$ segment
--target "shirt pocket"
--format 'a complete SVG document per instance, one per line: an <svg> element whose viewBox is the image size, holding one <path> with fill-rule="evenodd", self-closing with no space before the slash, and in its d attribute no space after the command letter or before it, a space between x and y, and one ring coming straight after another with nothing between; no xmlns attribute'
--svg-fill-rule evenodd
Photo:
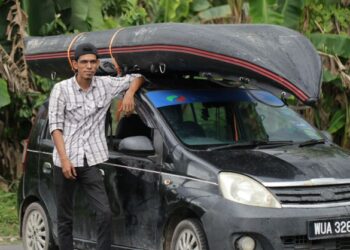
<svg viewBox="0 0 350 250"><path fill-rule="evenodd" d="M66 106L66 116L67 122L74 124L78 124L80 122L84 119L84 109L82 103L68 103Z"/></svg>
<svg viewBox="0 0 350 250"><path fill-rule="evenodd" d="M105 100L99 100L95 102L96 104L97 110L99 110L103 108L104 108L105 104Z"/></svg>

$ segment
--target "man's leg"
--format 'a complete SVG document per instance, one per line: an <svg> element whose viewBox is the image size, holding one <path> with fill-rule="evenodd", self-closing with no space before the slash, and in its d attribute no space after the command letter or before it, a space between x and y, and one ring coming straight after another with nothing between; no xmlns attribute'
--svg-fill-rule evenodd
<svg viewBox="0 0 350 250"><path fill-rule="evenodd" d="M74 192L76 185L76 180L69 180L65 178L60 167L54 166L54 180L56 195L57 212L58 232L58 241L60 250L73 250L73 198Z"/></svg>
<svg viewBox="0 0 350 250"><path fill-rule="evenodd" d="M110 207L103 180L103 177L97 166L86 166L79 169L78 176L79 180L79 184L81 185L85 192L89 201L89 203L93 210L95 210L97 216L96 220L97 228L97 243L96 250L107 250L111 248L112 215Z"/></svg>

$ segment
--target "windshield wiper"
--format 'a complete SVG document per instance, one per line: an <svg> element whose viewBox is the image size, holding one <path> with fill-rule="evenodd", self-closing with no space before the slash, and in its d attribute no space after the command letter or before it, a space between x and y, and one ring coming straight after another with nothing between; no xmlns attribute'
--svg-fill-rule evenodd
<svg viewBox="0 0 350 250"><path fill-rule="evenodd" d="M293 143L293 141L270 141L258 140L256 141L240 142L232 144L230 144L219 146L207 148L207 151L212 151L216 150L225 149L244 147L254 147L265 148L282 146L287 145L292 145Z"/></svg>
<svg viewBox="0 0 350 250"><path fill-rule="evenodd" d="M308 140L303 142L299 144L299 147L309 146L319 144L323 144L325 143L325 139L310 139L312 140Z"/></svg>

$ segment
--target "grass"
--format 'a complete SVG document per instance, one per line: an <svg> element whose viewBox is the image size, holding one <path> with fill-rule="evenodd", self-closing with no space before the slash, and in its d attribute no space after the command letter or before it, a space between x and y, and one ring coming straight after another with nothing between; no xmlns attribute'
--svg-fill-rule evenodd
<svg viewBox="0 0 350 250"><path fill-rule="evenodd" d="M19 222L17 214L16 205L16 200L17 194L14 192L5 192L0 189L0 237L6 238L11 236L18 237L19 231Z"/></svg>

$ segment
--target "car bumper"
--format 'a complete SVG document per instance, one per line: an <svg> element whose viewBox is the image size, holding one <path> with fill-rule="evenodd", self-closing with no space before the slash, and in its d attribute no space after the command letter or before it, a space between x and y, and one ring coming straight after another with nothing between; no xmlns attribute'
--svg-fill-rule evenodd
<svg viewBox="0 0 350 250"><path fill-rule="evenodd" d="M327 218L332 218L349 217L350 207L343 206L339 207L323 208L284 208L278 209L264 208L242 205L223 199L218 198L216 201L209 202L215 205L208 209L201 218L207 237L210 249L230 250L235 249L236 241L241 237L246 235L252 237L255 241L257 250L306 249L342 249L342 245L349 247L350 242L349 238L343 238L319 240L308 240L308 235L307 221L316 220Z"/></svg>

